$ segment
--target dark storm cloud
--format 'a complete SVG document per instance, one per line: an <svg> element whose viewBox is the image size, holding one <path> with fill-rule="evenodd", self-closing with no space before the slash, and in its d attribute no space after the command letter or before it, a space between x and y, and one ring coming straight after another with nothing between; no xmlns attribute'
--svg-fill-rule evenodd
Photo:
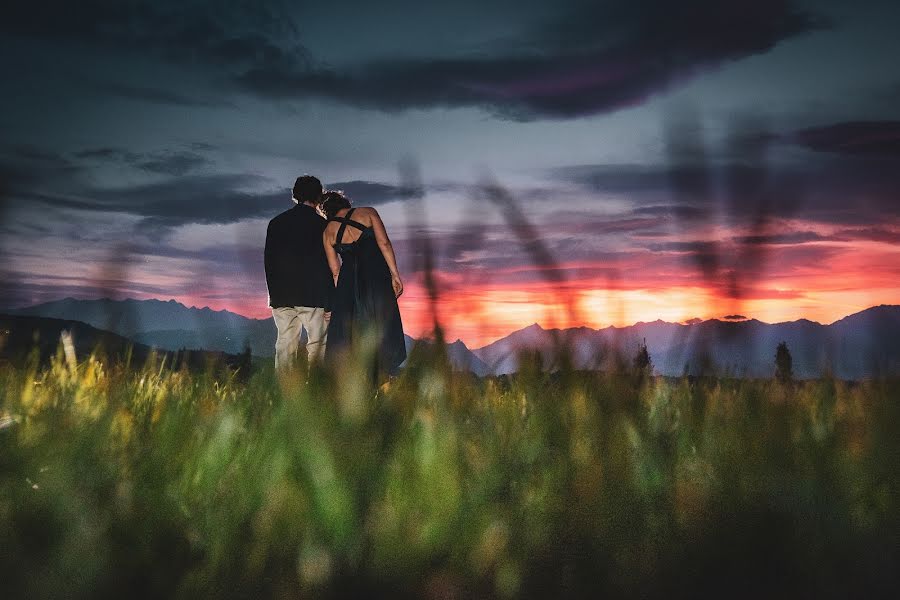
<svg viewBox="0 0 900 600"><path fill-rule="evenodd" d="M669 252L684 253L702 255L714 253L719 249L719 243L715 241L698 240L696 241L675 241L657 242L646 245L647 249L656 252Z"/></svg>
<svg viewBox="0 0 900 600"><path fill-rule="evenodd" d="M825 21L782 0L766 0L723 3L717 0L699 0L675 3L665 0L644 0L625 4L594 3L573 11L521 43L529 48L515 52L496 51L495 55L446 59L394 60L371 63L352 71L340 72L318 67L298 71L287 69L288 63L254 65L237 79L247 89L264 96L286 98L314 95L387 110L437 106L481 106L513 119L566 118L601 113L641 103L654 94L664 91L724 62L766 52L782 40L822 27Z"/></svg>
<svg viewBox="0 0 900 600"><path fill-rule="evenodd" d="M114 147L101 147L103 148L88 149L74 153L75 157L83 160L101 162L114 162L123 163L145 172L164 175L181 176L205 166L212 164L210 160L196 152L179 150L144 153L137 153Z"/></svg>
<svg viewBox="0 0 900 600"><path fill-rule="evenodd" d="M17 169L10 165L0 164L0 224L4 223L3 219L6 208L11 205L15 192L30 183L30 178Z"/></svg>
<svg viewBox="0 0 900 600"><path fill-rule="evenodd" d="M0 146L0 177L4 178L4 183L8 193L12 194L29 186L39 185L48 180L57 180L75 178L83 169L79 162L61 153L44 149L34 146L17 145L15 146Z"/></svg>
<svg viewBox="0 0 900 600"><path fill-rule="evenodd" d="M173 227L189 224L227 224L246 219L270 217L293 206L288 188L280 190L270 181L258 175L234 173L199 173L195 171L212 164L202 153L214 149L209 144L198 143L189 145L190 150L169 150L140 153L113 146L87 148L67 156L30 147L12 148L0 154L0 196L4 201L29 200L59 208L116 213L144 218L140 227L160 234ZM410 197L410 190L400 186L371 181L354 180L329 184L328 188L344 190L358 204L377 205ZM113 188L96 186L91 175L93 167L123 164L143 172L165 176L164 180Z"/></svg>
<svg viewBox="0 0 900 600"><path fill-rule="evenodd" d="M126 162L130 162L136 159L138 155L119 148L109 147L96 148L88 149L74 153L74 157L82 159L115 160L121 160Z"/></svg>
<svg viewBox="0 0 900 600"><path fill-rule="evenodd" d="M136 163L137 167L148 172L178 176L188 173L208 164L208 160L198 154L190 152L174 152L170 153L151 155L145 160L140 161Z"/></svg>
<svg viewBox="0 0 900 600"><path fill-rule="evenodd" d="M125 213L145 217L147 225L169 227L192 223L205 224L223 224L236 222L244 219L263 217L291 207L288 190L262 193L247 190L265 184L266 180L258 176L228 174L224 175L197 175L177 178L155 183L112 189L95 189L86 194L87 204L97 210Z"/></svg>
<svg viewBox="0 0 900 600"><path fill-rule="evenodd" d="M823 261L840 253L841 249L832 246L796 244L794 245L781 245L772 251L773 256L772 264L776 264L775 258L790 256L792 262L798 264L825 264ZM697 240L699 241L672 241L647 244L646 248L654 252L672 253L681 255L686 258L695 257L702 261L707 257L716 255L722 251L723 244L715 241ZM754 265L758 268L762 265Z"/></svg>
<svg viewBox="0 0 900 600"><path fill-rule="evenodd" d="M197 108L212 108L230 106L230 103L224 101L195 98L169 90L149 87L110 82L98 82L90 82L91 87L104 94L137 101L146 102L152 104Z"/></svg>
<svg viewBox="0 0 900 600"><path fill-rule="evenodd" d="M796 132L786 137L786 140L820 152L827 152L847 155L900 157L900 121L852 121L805 129Z"/></svg>
<svg viewBox="0 0 900 600"><path fill-rule="evenodd" d="M554 232L580 236L588 236L622 234L628 234L653 229L658 225L658 219L641 217L637 218L610 218L597 215L591 212L558 213L554 218Z"/></svg>
<svg viewBox="0 0 900 600"><path fill-rule="evenodd" d="M96 189L85 194L89 199L84 207L145 217L144 225L153 228L164 228L193 223L202 224L227 224L246 219L271 217L292 206L289 189L271 191L271 182L259 176L234 174L184 176L160 182L114 189ZM334 184L328 187L355 191L360 199L360 204L377 204L404 197L402 188L374 182L357 181ZM251 191L268 186L270 191Z"/></svg>
<svg viewBox="0 0 900 600"><path fill-rule="evenodd" d="M643 103L646 99L727 62L770 50L783 40L820 28L824 21L787 0L743 0L736 2L647 0L583 5L503 46L449 57L421 57L387 59L339 69L317 63L306 49L296 41L302 36L284 3L273 1L247 4L204 1L132 3L87 0L78 4L57 0L37 12L32 3L16 2L5 16L3 28L7 33L73 41L120 51L150 53L169 61L213 68L212 80L229 80L243 90L273 100L316 97L387 111L415 108L476 106L512 119L568 118L605 112ZM158 92L131 94L165 100ZM402 34L385 21L386 35Z"/></svg>
<svg viewBox="0 0 900 600"><path fill-rule="evenodd" d="M577 184L595 192L621 194L636 205L632 212L638 216L675 217L678 222L687 224L724 218L735 225L757 217L756 209L764 198L767 218L801 218L805 220L836 224L873 225L900 218L900 162L890 156L876 161L856 157L826 158L820 160L779 165L763 163L752 165L734 163L654 165L585 165L552 169L549 174L558 180ZM751 183L737 186L738 181Z"/></svg>
<svg viewBox="0 0 900 600"><path fill-rule="evenodd" d="M892 244L900 244L900 222L892 229L877 227L854 229L846 229L838 231L834 237L843 241L871 241Z"/></svg>
<svg viewBox="0 0 900 600"><path fill-rule="evenodd" d="M143 227L162 233L165 229L191 223L226 224L249 218L262 217L289 206L289 192L255 191L270 184L260 176L237 174L196 174L192 172L211 163L197 151L171 150L139 154L116 147L97 147L66 155L29 148L13 148L3 152L0 164L0 187L4 187L4 196L12 202L32 201L58 208L115 213L144 217ZM163 181L113 188L95 186L91 175L93 166L110 164L129 166L139 171L169 177ZM211 148L204 144L190 146L201 151Z"/></svg>
<svg viewBox="0 0 900 600"><path fill-rule="evenodd" d="M190 223L228 223L251 217L263 216L280 204L275 201L279 194L249 192L265 183L259 177L247 175L185 175L189 172L207 163L206 159L193 152L178 151L143 154L112 147L93 148L68 155L31 148L15 147L0 152L0 187L2 191L4 213L0 225L7 232L32 219L23 215L12 221L8 218L11 207L16 206L18 211L35 211L42 205L61 209L115 213L143 217L142 229L159 237L173 227ZM91 167L95 163L127 164L141 171L172 177L166 181L119 188L100 188L93 183Z"/></svg>
<svg viewBox="0 0 900 600"><path fill-rule="evenodd" d="M383 204L391 201L412 198L415 191L405 187L376 182L357 180L327 184L325 188L333 190L341 190L355 205L372 205Z"/></svg>
<svg viewBox="0 0 900 600"><path fill-rule="evenodd" d="M265 186L271 189L270 182L259 176L240 174L192 175L175 177L159 182L115 188L101 188L92 186L81 180L55 178L46 171L26 172L14 170L19 176L8 196L14 200L37 202L58 208L104 212L143 217L143 227L158 230L189 224L224 224L272 215L291 206L289 190L277 191L254 191ZM9 168L0 165L0 175Z"/></svg>
<svg viewBox="0 0 900 600"><path fill-rule="evenodd" d="M0 163L0 190L8 190L3 196L72 210L93 211L143 217L138 229L153 235L162 235L172 228L189 224L227 224L254 218L269 218L293 206L289 189L278 190L264 177L247 174L186 174L187 169L206 162L194 157L176 153L147 161L144 155L125 152L115 148L97 148L78 153L80 158L115 162L129 162L139 169L174 176L163 181L112 188L101 188L85 183L85 179L61 178L48 171L13 168ZM409 191L401 187L375 182L353 181L333 184L328 187L346 190L360 205L376 205L408 197Z"/></svg>
<svg viewBox="0 0 900 600"><path fill-rule="evenodd" d="M631 193L665 189L670 185L673 172L690 187L698 187L709 178L709 170L703 165L680 164L672 168L660 165L615 164L613 165L576 165L551 169L548 173L557 179L578 184L593 190L616 193ZM672 206L663 206L647 207L646 210L661 213L670 211Z"/></svg>
<svg viewBox="0 0 900 600"><path fill-rule="evenodd" d="M651 206L644 206L635 208L632 212L636 215L646 215L656 217L673 217L683 219L692 219L701 216L705 213L706 209L699 207L684 205L653 205Z"/></svg>
<svg viewBox="0 0 900 600"><path fill-rule="evenodd" d="M76 162L60 154L29 146L0 147L0 226L5 225L5 214L22 195L44 186L48 181L65 182L72 181L83 170Z"/></svg>
<svg viewBox="0 0 900 600"><path fill-rule="evenodd" d="M764 235L738 236L732 239L738 244L757 245L793 245L813 242L830 241L836 241L840 239L833 236L824 236L812 231L798 231Z"/></svg>
<svg viewBox="0 0 900 600"><path fill-rule="evenodd" d="M263 62L274 64L297 64L307 53L293 41L299 36L296 27L289 15L287 3L276 0L251 3L230 2L224 3L213 0L186 0L146 2L124 2L117 0L83 0L75 4L64 0L45 0L38 8L32 2L15 0L5 8L0 30L10 34L66 41L133 54L153 54L174 62L240 68Z"/></svg>

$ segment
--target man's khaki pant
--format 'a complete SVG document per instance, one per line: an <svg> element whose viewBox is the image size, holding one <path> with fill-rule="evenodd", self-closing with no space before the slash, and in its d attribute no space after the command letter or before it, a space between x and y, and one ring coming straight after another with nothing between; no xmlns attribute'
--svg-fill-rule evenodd
<svg viewBox="0 0 900 600"><path fill-rule="evenodd" d="M294 363L298 349L302 329L306 329L307 337L307 349L309 364L319 361L323 358L327 335L327 326L324 307L281 307L272 309L274 319L277 330L277 338L275 348L275 363L276 369L288 368Z"/></svg>

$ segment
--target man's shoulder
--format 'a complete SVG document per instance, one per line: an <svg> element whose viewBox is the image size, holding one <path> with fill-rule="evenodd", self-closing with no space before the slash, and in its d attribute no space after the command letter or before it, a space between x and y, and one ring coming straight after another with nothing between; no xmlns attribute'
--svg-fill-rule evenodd
<svg viewBox="0 0 900 600"><path fill-rule="evenodd" d="M292 218L293 208L289 208L272 218L269 222L269 226L288 220Z"/></svg>
<svg viewBox="0 0 900 600"><path fill-rule="evenodd" d="M269 229L278 228L278 229L289 228L296 226L305 227L313 227L324 230L327 224L327 220L317 213L313 208L305 207L309 210L303 210L303 206L296 206L281 213L270 220L268 225Z"/></svg>

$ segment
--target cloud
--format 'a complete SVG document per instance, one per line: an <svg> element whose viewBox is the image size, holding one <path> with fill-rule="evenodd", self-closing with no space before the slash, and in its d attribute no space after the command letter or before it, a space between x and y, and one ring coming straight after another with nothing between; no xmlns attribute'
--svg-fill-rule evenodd
<svg viewBox="0 0 900 600"><path fill-rule="evenodd" d="M8 213L22 196L45 187L50 180L62 186L67 185L78 177L84 169L77 163L58 153L43 150L30 146L13 146L11 147L0 147L0 227L5 226Z"/></svg>
<svg viewBox="0 0 900 600"><path fill-rule="evenodd" d="M238 174L215 174L211 175L187 175L158 182L112 188L97 188L79 181L69 183L69 187L63 189L60 181L44 181L52 188L48 190L36 185L20 185L10 194L18 201L25 200L65 209L114 213L143 217L140 228L160 234L169 228L193 223L204 224L227 224L245 219L272 216L291 207L289 190L279 191L256 191L271 184L258 175Z"/></svg>
<svg viewBox="0 0 900 600"><path fill-rule="evenodd" d="M602 235L629 234L649 230L655 230L659 224L658 218L642 216L635 218L612 218L604 216L600 216L590 212L574 212L572 213L559 213L555 215L553 229L554 233L558 234L562 233L580 237Z"/></svg>
<svg viewBox="0 0 900 600"><path fill-rule="evenodd" d="M192 223L226 224L245 219L271 216L291 206L289 190L277 191L269 180L254 174L204 174L195 172L211 161L194 150L169 150L146 153L138 153L115 147L86 148L69 156L27 148L14 148L2 153L0 161L0 184L10 205L16 204L19 210L30 210L28 201L65 209L114 213L142 217L141 228L158 236L170 228ZM123 164L148 174L165 176L163 180L118 187L99 187L94 182L91 171L98 164ZM200 151L209 150L209 145L190 145Z"/></svg>
<svg viewBox="0 0 900 600"><path fill-rule="evenodd" d="M850 121L799 130L784 137L787 141L803 146L815 151L858 156L879 156L900 157L900 121Z"/></svg>
<svg viewBox="0 0 900 600"><path fill-rule="evenodd" d="M276 0L248 4L236 2L223 3L212 0L187 0L147 2L111 2L107 0L83 0L75 7L65 0L46 0L38 11L30 1L14 0L5 10L1 30L15 35L68 41L130 53L155 54L172 62L189 62L224 67L253 65L262 62L283 64L293 63L307 54L296 42L299 36L287 2Z"/></svg>
<svg viewBox="0 0 900 600"><path fill-rule="evenodd" d="M264 178L255 175L235 174L215 174L180 177L160 182L120 188L91 190L85 195L90 199L86 202L96 209L130 214L145 217L145 224L152 227L185 225L189 223L210 224L224 224L250 218L256 218L274 214L290 207L289 191L256 192L252 190L268 183Z"/></svg>
<svg viewBox="0 0 900 600"><path fill-rule="evenodd" d="M839 239L833 236L824 236L818 233L811 231L797 231L763 235L738 236L734 237L733 241L739 244L758 245L793 245L813 242L832 241Z"/></svg>
<svg viewBox="0 0 900 600"><path fill-rule="evenodd" d="M120 160L126 162L133 162L140 158L138 154L132 153L119 148L111 147L101 147L99 148L93 148L80 151L73 153L75 157L80 159L95 160Z"/></svg>
<svg viewBox="0 0 900 600"><path fill-rule="evenodd" d="M652 165L579 165L550 169L550 176L560 182L573 183L593 192L624 195L635 205L634 216L655 216L672 219L685 228L722 219L724 224L738 225L760 219L775 219L801 216L805 221L849 225L881 225L887 219L900 218L900 204L895 200L900 193L900 164L893 156L874 160L860 157L852 160L824 155L817 160L781 164L761 162L757 164L726 162L702 164L683 163Z"/></svg>
<svg viewBox="0 0 900 600"><path fill-rule="evenodd" d="M119 162L149 173L176 176L181 176L205 166L212 164L210 160L194 151L170 150L147 153L136 153L121 148L111 147L100 147L102 148L87 149L73 154L77 158L88 161L111 162Z"/></svg>
<svg viewBox="0 0 900 600"><path fill-rule="evenodd" d="M400 57L335 68L318 62L300 42L301 32L286 2L220 3L209 0L142 3L111 3L100 0L84 0L73 10L69 2L54 0L37 12L30 3L18 2L3 16L6 32L94 45L118 51L150 53L170 62L215 68L212 80L229 81L240 90L271 100L322 98L361 107L390 111L442 107L481 107L497 115L516 120L562 119L602 113L632 106L728 62L768 51L781 41L824 27L824 19L796 7L790 0L693 1L635 0L631 2L582 4L568 10L563 18L549 21L506 46L457 50L453 56L434 56ZM154 90L119 89L118 94L178 104L184 100Z"/></svg>
<svg viewBox="0 0 900 600"><path fill-rule="evenodd" d="M340 190L356 205L374 205L383 204L391 201L412 198L415 192L407 187L369 181L354 180L328 184L324 187L333 190Z"/></svg>
<svg viewBox="0 0 900 600"><path fill-rule="evenodd" d="M231 104L223 100L211 100L195 98L169 90L121 83L96 81L97 82L88 82L91 86L101 93L127 99L161 105L168 105L180 107L201 108L213 108L229 106Z"/></svg>
<svg viewBox="0 0 900 600"><path fill-rule="evenodd" d="M682 219L694 219L704 215L707 209L698 206L678 205L669 204L669 205L638 206L632 212L636 215L647 215L655 217L663 217L667 218L672 217Z"/></svg>
<svg viewBox="0 0 900 600"><path fill-rule="evenodd" d="M748 320L748 317L738 314L729 314L731 315L726 315L722 317L723 320L734 321Z"/></svg>
<svg viewBox="0 0 900 600"><path fill-rule="evenodd" d="M115 147L98 147L81 150L69 157L28 148L7 155L8 161L0 161L0 190L5 198L35 201L60 208L124 214L143 218L139 228L158 237L170 228L190 224L226 224L252 218L269 218L292 206L289 188L281 190L268 179L254 174L196 172L212 162L194 150L170 150L147 153L138 153ZM334 183L328 187L343 189L359 204L376 205L409 197L411 191L403 187L372 181L357 180ZM97 187L89 176L90 167L105 163L122 164L150 174L166 176L163 180L118 187ZM199 143L190 147L201 152L212 148Z"/></svg>
<svg viewBox="0 0 900 600"><path fill-rule="evenodd" d="M664 0L644 0L612 7L605 3L592 3L534 33L529 48L510 52L495 49L494 54L448 58L387 60L366 64L354 70L337 71L322 67L293 71L288 63L258 63L236 78L246 90L271 98L322 97L385 110L434 107L477 106L511 119L568 118L607 112L642 103L650 97L685 82L704 71L718 67L725 62L768 51L781 41L822 27L825 21L782 0L730 3L709 0L675 3Z"/></svg>
<svg viewBox="0 0 900 600"><path fill-rule="evenodd" d="M869 241L900 245L900 223L897 223L893 229L882 227L874 227L854 229L841 229L833 236L838 239L853 241Z"/></svg>
<svg viewBox="0 0 900 600"><path fill-rule="evenodd" d="M190 152L172 152L167 153L151 155L145 160L139 161L136 166L145 171L153 173L180 176L197 169L210 163L210 161L196 153Z"/></svg>

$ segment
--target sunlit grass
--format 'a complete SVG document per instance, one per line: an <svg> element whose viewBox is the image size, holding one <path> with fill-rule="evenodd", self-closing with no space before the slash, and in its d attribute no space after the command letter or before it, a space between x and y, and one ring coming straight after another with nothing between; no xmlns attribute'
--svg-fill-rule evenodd
<svg viewBox="0 0 900 600"><path fill-rule="evenodd" d="M49 367L0 370L0 510L1 586L8 597L181 596L365 596L487 597L733 595L859 596L886 593L896 584L898 513L898 383L879 381L850 384L828 379L784 386L771 381L642 379L626 374L525 371L513 378L480 380L448 370L439 356L415 355L402 375L377 393L365 384L364 370L350 361L337 377L325 372L282 378L264 367L244 382L231 374L174 372L155 361L135 371L93 359L74 365L61 352Z"/></svg>

